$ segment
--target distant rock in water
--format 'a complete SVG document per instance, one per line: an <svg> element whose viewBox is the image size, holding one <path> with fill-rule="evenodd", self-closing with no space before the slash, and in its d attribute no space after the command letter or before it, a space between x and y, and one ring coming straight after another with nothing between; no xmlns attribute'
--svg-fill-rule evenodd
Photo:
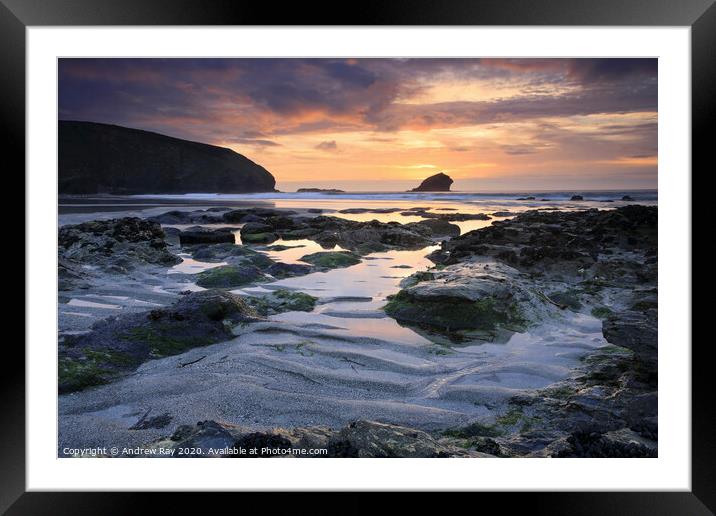
<svg viewBox="0 0 716 516"><path fill-rule="evenodd" d="M151 132L112 125L88 122L60 121L58 125L59 143L59 177L58 186L60 194L97 194L202 193L236 193L271 192L275 190L275 178L264 168L230 149L171 137Z"/></svg>
<svg viewBox="0 0 716 516"><path fill-rule="evenodd" d="M572 201L583 201L584 199L585 198L581 195L574 195L569 199Z"/></svg>
<svg viewBox="0 0 716 516"><path fill-rule="evenodd" d="M311 188L300 188L295 191L298 193L346 193L342 190L338 189L331 189Z"/></svg>
<svg viewBox="0 0 716 516"><path fill-rule="evenodd" d="M441 172L425 179L418 187L411 190L413 192L448 192L453 181L449 176Z"/></svg>

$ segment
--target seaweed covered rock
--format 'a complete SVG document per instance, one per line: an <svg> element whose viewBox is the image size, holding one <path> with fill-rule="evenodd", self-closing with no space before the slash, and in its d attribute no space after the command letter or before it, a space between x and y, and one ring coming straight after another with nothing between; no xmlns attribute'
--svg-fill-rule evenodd
<svg viewBox="0 0 716 516"><path fill-rule="evenodd" d="M657 208L635 205L609 210L587 210L576 212L561 212L534 210L522 213L509 220L494 222L491 226L466 233L443 243L441 250L431 255L435 262L446 264L456 263L475 255L495 257L521 270L534 271L556 271L562 274L579 274L584 277L588 269L602 267L602 271L594 270L593 276L604 276L604 272L620 274L627 273L637 280L655 269L657 249ZM639 253L642 258L630 261L640 266L633 267L623 259L619 264L615 258L624 253Z"/></svg>
<svg viewBox="0 0 716 516"><path fill-rule="evenodd" d="M402 426L372 421L365 421L361 420L348 424L335 436L331 440L329 444L329 455L339 457L374 458L422 458L429 457L434 458L445 457L484 457L488 455L466 450L444 442L440 442L426 432Z"/></svg>
<svg viewBox="0 0 716 516"><path fill-rule="evenodd" d="M189 250L193 259L204 262L225 262L230 265L251 265L261 268L265 268L275 264L274 260L262 253L255 250L248 246L241 245L237 245L233 243L223 243L219 244L194 246Z"/></svg>
<svg viewBox="0 0 716 516"><path fill-rule="evenodd" d="M258 268L250 265L246 266L225 265L211 268L201 272L197 276L196 284L201 287L208 288L231 288L243 286L258 281L267 279Z"/></svg>
<svg viewBox="0 0 716 516"><path fill-rule="evenodd" d="M58 257L58 290L61 291L79 289L86 289L90 287L90 283L88 280L88 274L86 271L82 270L80 264L73 262L62 257Z"/></svg>
<svg viewBox="0 0 716 516"><path fill-rule="evenodd" d="M313 268L309 265L305 264L290 264L278 262L266 268L265 272L277 279L283 279L288 277L301 276L313 272Z"/></svg>
<svg viewBox="0 0 716 516"><path fill-rule="evenodd" d="M387 314L401 323L446 332L473 330L492 332L499 328L518 329L545 316L550 307L533 292L524 286L518 279L517 271L499 262L470 261L427 273L419 272L413 280L403 282L406 288L390 298L384 309Z"/></svg>
<svg viewBox="0 0 716 516"><path fill-rule="evenodd" d="M445 221L457 221L480 220L491 220L492 216L482 213L437 213L430 211L426 208L414 208L400 213L405 216L419 216L426 219L433 219Z"/></svg>
<svg viewBox="0 0 716 516"><path fill-rule="evenodd" d="M324 215L312 216L300 215L288 210L256 208L225 211L220 217L225 223L244 223L239 231L242 244L256 246L270 244L280 238L286 240L311 239L327 249L339 246L362 255L394 249L418 249L433 244L439 239L460 235L459 226L449 224L449 220L467 220L475 218L490 219L484 214L439 214L423 211L409 214L422 216L428 220L406 224L396 222L358 221ZM180 233L181 245L232 243L236 229L222 228L215 230L204 228L190 228ZM218 215L203 209L193 212L169 212L156 219L173 223L183 223L200 221L209 216L213 222ZM371 211L389 213L401 210L397 208L378 209L374 210L360 208L341 210L347 213Z"/></svg>
<svg viewBox="0 0 716 516"><path fill-rule="evenodd" d="M330 269L348 267L360 263L360 258L354 253L347 251L335 251L331 252L317 252L302 256L300 260L311 264L322 269Z"/></svg>
<svg viewBox="0 0 716 516"><path fill-rule="evenodd" d="M146 448L181 449L192 450L191 457L216 457L209 450L226 450L220 456L230 458L274 457L278 458L293 457L345 457L363 458L458 457L490 457L491 455L463 448L446 439L438 439L423 431L407 427L373 421L361 420L353 422L338 430L322 426L287 428L273 428L262 432L228 423L209 420L192 425L179 426L173 434L150 443Z"/></svg>
<svg viewBox="0 0 716 516"><path fill-rule="evenodd" d="M656 310L651 310L644 312L630 310L610 314L603 322L603 334L606 340L613 344L633 351L637 359L650 366L655 370L657 362L658 342L658 331Z"/></svg>
<svg viewBox="0 0 716 516"><path fill-rule="evenodd" d="M433 218L427 220L405 224L406 228L417 232L422 235L429 237L452 237L460 235L460 227L445 220L440 218Z"/></svg>
<svg viewBox="0 0 716 516"><path fill-rule="evenodd" d="M246 302L255 309L260 315L264 316L291 311L296 311L311 312L315 307L317 298L308 294L302 292L283 289L279 289L262 296L249 297L245 298Z"/></svg>
<svg viewBox="0 0 716 516"><path fill-rule="evenodd" d="M635 432L628 429L622 429L603 433L584 431L576 431L566 438L562 448L551 456L561 458L567 457L588 458L653 458L658 457L656 443L639 435Z"/></svg>
<svg viewBox="0 0 716 516"><path fill-rule="evenodd" d="M215 211L209 210L195 210L191 211L181 210L173 210L154 216L147 218L147 220L163 224L169 224L173 225L184 224L215 224L223 222L223 216Z"/></svg>
<svg viewBox="0 0 716 516"><path fill-rule="evenodd" d="M233 335L231 329L234 324L259 320L258 313L240 297L225 291L203 291L191 293L182 297L169 307L157 309L142 313L132 313L106 319L95 324L89 333L66 336L60 348L59 369L59 392L67 392L107 382L121 374L129 372L148 359L178 354L191 348L208 345L230 339Z"/></svg>
<svg viewBox="0 0 716 516"><path fill-rule="evenodd" d="M179 232L179 240L182 245L205 244L234 243L235 241L234 229L230 228L209 229L200 227L195 227Z"/></svg>
<svg viewBox="0 0 716 516"><path fill-rule="evenodd" d="M79 224L62 226L58 234L58 252L61 259L82 264L95 265L107 270L121 273L142 265L153 265L170 266L182 261L168 250L164 232L159 224L134 217L126 217L117 219L91 221Z"/></svg>

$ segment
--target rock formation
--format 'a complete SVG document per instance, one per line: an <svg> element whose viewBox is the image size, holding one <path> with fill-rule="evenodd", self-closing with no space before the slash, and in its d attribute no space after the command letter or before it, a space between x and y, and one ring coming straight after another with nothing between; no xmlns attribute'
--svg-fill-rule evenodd
<svg viewBox="0 0 716 516"><path fill-rule="evenodd" d="M171 137L151 132L106 124L72 121L60 121L58 129L58 157L59 177L58 186L60 194L97 194L232 193L268 192L274 191L275 179L266 169L230 149Z"/></svg>
<svg viewBox="0 0 716 516"><path fill-rule="evenodd" d="M449 176L441 172L425 179L418 187L410 190L414 192L445 192L450 191L450 187L453 181Z"/></svg>

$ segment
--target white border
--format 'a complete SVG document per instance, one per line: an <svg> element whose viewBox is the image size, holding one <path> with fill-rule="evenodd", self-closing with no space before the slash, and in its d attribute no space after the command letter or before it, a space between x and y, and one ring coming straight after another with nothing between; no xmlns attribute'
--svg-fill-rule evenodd
<svg viewBox="0 0 716 516"><path fill-rule="evenodd" d="M594 490L690 490L690 356L690 29L683 27L661 28L540 28L536 27L384 28L29 28L27 34L27 271L27 490L134 490L329 489ZM355 459L286 460L258 459L247 461L123 459L105 460L56 459L56 270L56 64L57 56L310 56L329 56L376 56L558 57L644 56L659 57L659 259L660 263L659 288L659 459L399 459L385 460Z"/></svg>

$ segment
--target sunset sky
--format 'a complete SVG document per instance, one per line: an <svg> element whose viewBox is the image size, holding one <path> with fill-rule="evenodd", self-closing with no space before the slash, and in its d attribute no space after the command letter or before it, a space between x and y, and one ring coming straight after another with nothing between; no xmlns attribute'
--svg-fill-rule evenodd
<svg viewBox="0 0 716 516"><path fill-rule="evenodd" d="M528 190L657 188L657 59L276 59L59 59L59 119L102 122L154 131L176 137L230 147L267 168L276 177L279 190L291 191L301 187L332 187L350 190L406 190L430 175L443 170L455 180L453 191L524 191Z"/></svg>

